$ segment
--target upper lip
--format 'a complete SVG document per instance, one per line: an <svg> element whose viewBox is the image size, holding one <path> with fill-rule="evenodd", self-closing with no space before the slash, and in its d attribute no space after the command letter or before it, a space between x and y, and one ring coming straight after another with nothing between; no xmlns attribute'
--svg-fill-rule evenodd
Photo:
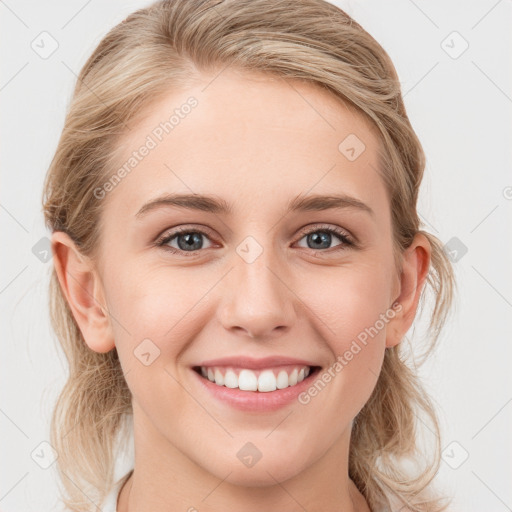
<svg viewBox="0 0 512 512"><path fill-rule="evenodd" d="M312 362L300 359L283 356L273 356L262 358L255 358L243 356L235 356L233 357L221 358L204 361L196 366L212 367L217 366L228 366L252 369L257 369L268 368L287 365L314 366L316 365Z"/></svg>

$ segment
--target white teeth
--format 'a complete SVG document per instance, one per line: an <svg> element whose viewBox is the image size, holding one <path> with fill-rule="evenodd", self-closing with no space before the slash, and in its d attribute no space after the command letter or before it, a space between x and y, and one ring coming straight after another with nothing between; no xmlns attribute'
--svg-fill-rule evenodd
<svg viewBox="0 0 512 512"><path fill-rule="evenodd" d="M238 377L238 386L240 390L249 391L256 391L258 388L258 379L252 370L242 369Z"/></svg>
<svg viewBox="0 0 512 512"><path fill-rule="evenodd" d="M276 390L276 378L272 370L265 370L259 375L258 382L258 391L263 392L270 392Z"/></svg>
<svg viewBox="0 0 512 512"><path fill-rule="evenodd" d="M276 385L277 389L283 389L289 386L289 382L288 375L285 370L281 370L278 375Z"/></svg>
<svg viewBox="0 0 512 512"><path fill-rule="evenodd" d="M224 384L226 387L233 388L237 388L238 386L238 378L234 371L230 370L227 370L224 379Z"/></svg>
<svg viewBox="0 0 512 512"><path fill-rule="evenodd" d="M220 386L225 386L229 388L238 388L244 391L248 391L271 392L277 389L284 389L290 386L293 386L301 382L312 372L310 367L295 368L289 373L283 369L279 370L277 374L271 369L259 371L255 371L248 369L241 369L238 372L231 368L228 369L212 367L201 367L200 370L202 376Z"/></svg>
<svg viewBox="0 0 512 512"><path fill-rule="evenodd" d="M215 383L222 386L223 384L224 386L224 377L220 371L219 369L216 369L214 373L215 379Z"/></svg>

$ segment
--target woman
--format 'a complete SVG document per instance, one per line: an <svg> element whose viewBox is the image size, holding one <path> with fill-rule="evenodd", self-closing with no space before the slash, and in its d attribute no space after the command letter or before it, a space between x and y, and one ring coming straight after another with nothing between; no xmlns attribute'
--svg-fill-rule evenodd
<svg viewBox="0 0 512 512"><path fill-rule="evenodd" d="M425 163L423 151L405 112L396 71L382 47L342 10L322 0L238 0L223 2L175 0L159 2L134 13L107 34L81 71L59 144L45 183L44 213L52 238L55 267L51 283L51 319L68 359L70 372L52 419L52 435L69 510L92 510L98 501L119 512L173 510L441 511L446 508L431 486L440 461L439 429L434 408L404 357L401 345L428 287L435 293L429 333L432 348L445 321L454 288L452 269L438 239L421 229L416 204ZM133 428L134 469L114 484L115 457ZM427 462L418 445L416 425L420 413L431 422L435 445Z"/></svg>

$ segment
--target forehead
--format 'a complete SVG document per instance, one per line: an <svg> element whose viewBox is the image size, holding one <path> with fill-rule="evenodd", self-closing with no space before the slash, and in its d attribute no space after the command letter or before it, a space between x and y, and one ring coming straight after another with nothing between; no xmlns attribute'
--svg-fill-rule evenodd
<svg viewBox="0 0 512 512"><path fill-rule="evenodd" d="M122 180L109 195L108 201L127 216L133 216L147 199L165 192L198 193L212 193L238 203L245 209L261 207L262 203L252 206L245 200L255 197L270 201L288 201L290 197L307 192L318 193L338 192L352 195L367 201L382 201L383 183L378 175L380 142L375 128L360 114L329 92L314 84L262 74L227 70L218 75L205 75L187 90L173 90L147 107L139 118L131 123L133 129L122 137L114 172L123 166L125 170Z"/></svg>

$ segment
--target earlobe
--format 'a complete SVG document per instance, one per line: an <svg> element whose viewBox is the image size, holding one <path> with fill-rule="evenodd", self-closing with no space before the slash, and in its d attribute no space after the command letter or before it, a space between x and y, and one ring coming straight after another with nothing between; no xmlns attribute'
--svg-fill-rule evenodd
<svg viewBox="0 0 512 512"><path fill-rule="evenodd" d="M54 267L63 293L68 303L85 341L91 350L101 353L109 352L115 346L109 315L106 307L105 296L101 280L90 259L81 254L73 240L65 232L57 231L52 234L52 247Z"/></svg>
<svg viewBox="0 0 512 512"><path fill-rule="evenodd" d="M389 323L387 328L386 343L386 348L397 345L405 335L412 324L415 318L421 294L427 278L430 266L431 252L431 246L426 236L421 233L417 233L414 238L410 246L404 251L403 256L402 271L399 277L400 287L400 291L393 303L399 303L401 308L395 308L397 312L395 316Z"/></svg>

